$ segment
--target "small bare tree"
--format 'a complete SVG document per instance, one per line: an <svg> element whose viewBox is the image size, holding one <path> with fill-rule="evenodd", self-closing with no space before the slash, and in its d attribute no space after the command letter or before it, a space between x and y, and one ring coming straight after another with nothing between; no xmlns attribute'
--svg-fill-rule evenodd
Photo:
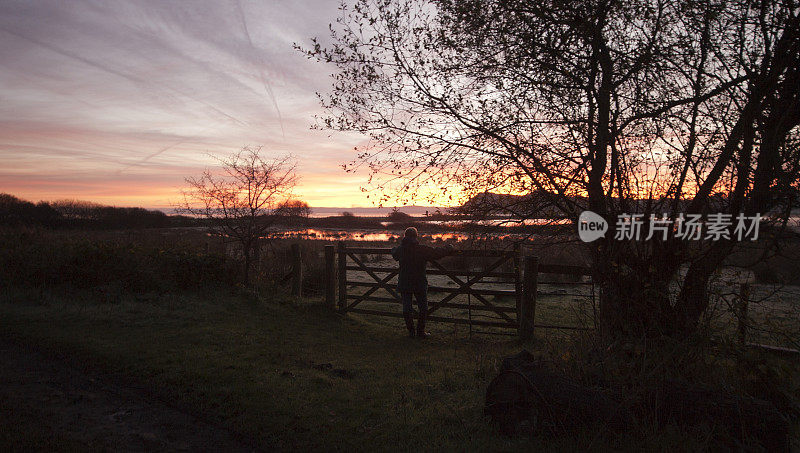
<svg viewBox="0 0 800 453"><path fill-rule="evenodd" d="M294 212L291 194L298 180L295 170L296 165L290 157L266 159L262 157L262 147L245 147L225 159L219 159L223 171L219 174L214 174L207 168L200 177L190 177L185 180L189 187L182 191L183 201L178 207L179 212L208 219L212 232L235 241L241 248L243 262L242 277L245 284L249 284L252 264L258 257L259 250L258 242L277 221Z"/></svg>

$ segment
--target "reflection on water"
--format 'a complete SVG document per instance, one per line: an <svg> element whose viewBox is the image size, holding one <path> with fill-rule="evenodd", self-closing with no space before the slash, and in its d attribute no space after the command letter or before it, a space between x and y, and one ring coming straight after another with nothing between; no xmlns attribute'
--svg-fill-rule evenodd
<svg viewBox="0 0 800 453"><path fill-rule="evenodd" d="M306 239L368 241L397 241L399 236L389 231L351 230L329 229L317 229L311 228L309 229L304 229L278 232L270 233L268 237L273 238L301 238Z"/></svg>
<svg viewBox="0 0 800 453"><path fill-rule="evenodd" d="M518 227L523 226L565 225L573 222L569 219L552 219L540 218L519 220L517 219L504 219L471 220L465 221L441 220L426 220L425 223L436 225L453 227L476 226Z"/></svg>
<svg viewBox="0 0 800 453"><path fill-rule="evenodd" d="M503 233L503 227L537 226L548 225L561 225L570 223L569 219L528 219L524 221L514 221L507 219L491 219L478 221L428 220L424 223L444 228L451 228L458 230L467 225L473 226L498 227L498 231L480 233L460 231L442 232L419 232L424 239L436 242L442 241L453 242L481 239L520 239L530 236L527 234L515 232ZM402 231L387 229L392 222L384 221L379 223L386 229L351 229L329 228L311 228L274 231L266 237L273 238L325 240L334 241L342 240L349 241L382 242L399 242L402 236Z"/></svg>
<svg viewBox="0 0 800 453"><path fill-rule="evenodd" d="M276 231L269 234L268 238L304 239L338 241L337 240L375 242L399 242L402 236L402 231L366 229L307 228L307 229ZM525 234L495 232L491 233L447 232L419 232L425 240L455 242L479 239L518 239L530 236ZM569 220L529 219L523 223L529 225L568 224ZM788 221L787 228L794 231L800 232L800 216L791 216ZM471 222L477 224L496 226L520 226L522 222L504 224L499 220L490 220L482 222ZM460 222L444 221L429 221L425 223L441 226L461 226ZM383 222L385 227L390 222Z"/></svg>
<svg viewBox="0 0 800 453"><path fill-rule="evenodd" d="M398 242L403 234L399 232L394 232L387 230L382 231L378 230L353 230L331 229L320 229L310 228L304 229L278 232L270 233L268 237L273 238L294 238L328 240L368 241L383 242ZM456 233L431 233L429 234L421 233L422 236L433 240L450 241L456 241L468 239L468 235Z"/></svg>
<svg viewBox="0 0 800 453"><path fill-rule="evenodd" d="M268 238L334 240L388 242L399 242L402 236L402 232L383 230L353 230L331 229L320 229L310 228L296 230L273 232L268 235ZM420 232L420 235L426 240L455 242L473 239L481 237L489 237L497 239L523 237L526 235L504 234L483 234L479 235L456 232L440 232L430 233Z"/></svg>
<svg viewBox="0 0 800 453"><path fill-rule="evenodd" d="M500 219L470 220L423 220L425 224L435 225L444 227L461 228L471 226L500 227L542 226L549 225L563 225L572 223L571 219L545 219L541 218L518 220L520 219ZM393 223L392 221L380 221L381 226L387 227Z"/></svg>

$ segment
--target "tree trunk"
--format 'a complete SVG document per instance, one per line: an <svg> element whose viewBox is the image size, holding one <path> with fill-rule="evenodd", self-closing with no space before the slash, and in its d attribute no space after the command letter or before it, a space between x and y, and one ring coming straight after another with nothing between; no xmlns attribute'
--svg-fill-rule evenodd
<svg viewBox="0 0 800 453"><path fill-rule="evenodd" d="M715 243L707 253L700 259L692 263L688 270L674 308L676 328L684 334L691 334L696 330L699 321L709 304L709 298L708 287L711 276L721 265L724 260L730 253L733 247L733 243L729 241Z"/></svg>
<svg viewBox="0 0 800 453"><path fill-rule="evenodd" d="M250 284L250 275L252 255L251 246L248 242L247 244L243 244L243 256L244 260L243 267L243 282L246 286Z"/></svg>
<svg viewBox="0 0 800 453"><path fill-rule="evenodd" d="M673 266L664 265L656 268L648 263L640 263L633 257L625 256L624 252L616 251L617 258L613 259L596 255L595 260L604 260L595 262L595 282L599 288L599 303L598 322L601 334L605 339L613 339L621 337L634 337L668 335L674 332L674 319L668 291L671 276L675 274Z"/></svg>
<svg viewBox="0 0 800 453"><path fill-rule="evenodd" d="M606 338L654 336L669 335L674 332L674 325L666 282L647 276L618 274L600 285L600 307L599 312L601 333Z"/></svg>

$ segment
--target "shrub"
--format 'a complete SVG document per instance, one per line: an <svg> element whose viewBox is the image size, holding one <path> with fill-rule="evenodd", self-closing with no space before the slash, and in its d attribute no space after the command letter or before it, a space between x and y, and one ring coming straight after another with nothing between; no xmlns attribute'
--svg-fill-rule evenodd
<svg viewBox="0 0 800 453"><path fill-rule="evenodd" d="M108 285L114 285L130 291L163 291L192 289L212 284L232 284L236 270L224 255L208 252L185 243L175 242L171 244L145 244L128 240L99 238L77 233L58 233L45 230L28 228L24 229L8 229L0 232L0 279L7 285L26 287L50 287L63 286L79 289L91 288Z"/></svg>

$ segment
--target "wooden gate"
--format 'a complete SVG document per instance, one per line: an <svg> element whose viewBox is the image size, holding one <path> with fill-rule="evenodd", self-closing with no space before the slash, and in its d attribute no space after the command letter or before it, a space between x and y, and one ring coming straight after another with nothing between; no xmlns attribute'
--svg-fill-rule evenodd
<svg viewBox="0 0 800 453"><path fill-rule="evenodd" d="M538 272L590 275L588 268L574 266L540 265L536 257L522 255L519 246L510 251L490 250L457 250L454 257L462 262L458 269L448 268L438 260L429 263L427 273L429 280L428 294L443 294L440 298L428 297L428 320L487 327L516 329L521 337L530 338L535 327L556 328L578 328L573 326L535 325L536 294L547 294L536 289ZM393 281L399 274L397 263L386 256L391 254L391 248L348 247L342 241L336 246L325 246L325 270L326 302L342 313L357 313L402 318L402 313L397 305L403 303ZM481 258L485 263L480 270L475 270L466 263ZM375 257L374 264L370 265L369 257Z"/></svg>

